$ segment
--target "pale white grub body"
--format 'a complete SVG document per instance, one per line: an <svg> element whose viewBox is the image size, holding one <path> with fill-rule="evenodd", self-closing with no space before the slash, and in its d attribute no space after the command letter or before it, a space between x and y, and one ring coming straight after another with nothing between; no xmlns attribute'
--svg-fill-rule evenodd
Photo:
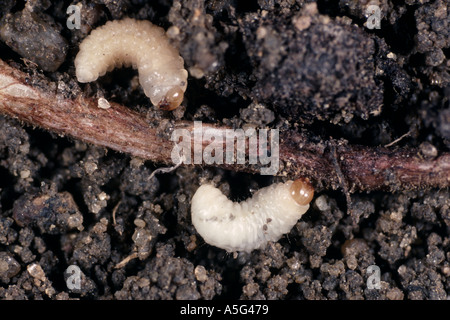
<svg viewBox="0 0 450 320"><path fill-rule="evenodd" d="M127 18L122 20L109 21L104 25L92 31L90 35L83 40L75 60L76 75L79 82L90 82L94 80L117 67L132 67L138 70L140 83L145 93L154 105L167 109L173 109L181 104L187 85L187 72L184 68L184 61L177 49L170 44L163 28L154 25L148 21Z"/></svg>
<svg viewBox="0 0 450 320"><path fill-rule="evenodd" d="M308 189L307 200L302 199L300 205L293 197L293 180L285 183L278 183L259 190L250 198L240 203L229 200L221 191L210 184L205 184L199 187L192 199L191 208L192 222L196 230L203 238L206 243L227 250L228 252L241 251L249 252L253 250L265 247L268 241L278 241L282 235L288 233L309 207L313 191L309 192L313 188Z"/></svg>

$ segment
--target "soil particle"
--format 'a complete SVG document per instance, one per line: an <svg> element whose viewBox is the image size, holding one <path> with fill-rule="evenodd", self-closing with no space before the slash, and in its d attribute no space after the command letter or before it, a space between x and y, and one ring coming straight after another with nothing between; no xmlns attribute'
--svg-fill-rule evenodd
<svg viewBox="0 0 450 320"><path fill-rule="evenodd" d="M450 82L450 73L448 67L450 62L448 55L444 54L444 50L450 47L450 30L449 26L450 16L450 4L444 0L438 0L420 6L415 12L415 16L417 31L416 39L417 47L417 52L425 55L425 61L426 67L421 67L420 70L431 79L432 83L445 88Z"/></svg>
<svg viewBox="0 0 450 320"><path fill-rule="evenodd" d="M213 16L206 12L205 2L200 0L179 1L177 0L173 3L167 19L173 24L168 31L169 37L180 42L180 53L190 67L188 72L195 78L201 78L218 70L223 64L224 54L228 46L226 42L222 41L220 36L213 24Z"/></svg>
<svg viewBox="0 0 450 320"><path fill-rule="evenodd" d="M445 299L447 295L444 286L445 281L440 274L433 270L427 270L422 260L413 258L405 265L401 265L398 270L402 285L405 287L407 294L407 298L413 300L431 299L434 300Z"/></svg>
<svg viewBox="0 0 450 320"><path fill-rule="evenodd" d="M152 252L157 239L158 235L166 233L167 229L159 223L159 219L154 215L160 213L161 208L157 205L156 207L148 202L144 202L143 206L139 208L138 219L134 220L134 223L136 227L132 237L134 244L133 252L137 252L137 257L141 260L145 260Z"/></svg>
<svg viewBox="0 0 450 320"><path fill-rule="evenodd" d="M5 245L9 245L15 242L18 236L17 231L10 227L13 225L14 221L13 219L8 217L6 218L1 218L0 216L0 244Z"/></svg>
<svg viewBox="0 0 450 320"><path fill-rule="evenodd" d="M240 110L240 116L245 122L259 126L267 125L275 120L275 115L273 111L267 108L263 104L252 103L246 108Z"/></svg>
<svg viewBox="0 0 450 320"><path fill-rule="evenodd" d="M325 256L327 248L330 246L331 242L332 231L324 226L322 225L318 225L312 228L305 223L301 222L298 225L298 230L301 237L301 241L302 243L310 254L310 262L312 267L317 268L321 266L322 261L321 257Z"/></svg>
<svg viewBox="0 0 450 320"><path fill-rule="evenodd" d="M220 277L214 277L214 272L210 273L205 270L205 274L212 274L211 280L201 281L197 282L194 265L185 259L173 257L173 246L166 245L157 249L156 257L146 263L144 270L138 272L137 276L128 278L125 282L122 290L116 292L115 297L118 299L135 299L139 300L148 299L168 299L187 300L198 299L202 296L201 291L206 299L212 299L216 294L220 294L221 286L218 281Z"/></svg>
<svg viewBox="0 0 450 320"><path fill-rule="evenodd" d="M11 176L16 178L17 181L14 186L15 191L22 192L27 189L32 185L33 179L37 172L48 161L42 152L30 150L30 145L29 136L21 125L14 121L0 117L0 125L2 129L0 133L0 154L3 154L0 164L9 171ZM27 155L31 153L34 155L33 159Z"/></svg>
<svg viewBox="0 0 450 320"><path fill-rule="evenodd" d="M22 11L5 15L0 23L0 39L3 41L15 51L23 57L35 63L45 71L51 72L56 71L65 60L68 49L67 41L60 35L60 27L58 27L52 17L35 10L32 11L30 7L25 7Z"/></svg>
<svg viewBox="0 0 450 320"><path fill-rule="evenodd" d="M378 113L382 104L383 89L375 78L374 69L374 42L357 28L319 14L314 4L310 4L296 16L275 15L269 14L263 17L253 14L247 15L244 24L246 41L256 44L247 51L255 67L254 75L257 80L254 90L256 100L272 104L283 114L297 118L330 120L335 123L342 121L349 122L354 115L367 119L371 113ZM308 19L308 25L298 29L299 19ZM314 50L308 49L314 46Z"/></svg>
<svg viewBox="0 0 450 320"><path fill-rule="evenodd" d="M364 239L354 238L355 239L348 240L342 245L341 250L344 257L344 261L349 269L354 270L357 268L360 270L366 270L368 266L373 265L375 261L375 258L369 247Z"/></svg>
<svg viewBox="0 0 450 320"><path fill-rule="evenodd" d="M129 166L126 167L122 175L121 190L126 193L131 195L138 196L144 199L151 199L159 188L159 181L155 177L151 178L151 170L142 163L143 162L137 163L131 161Z"/></svg>
<svg viewBox="0 0 450 320"><path fill-rule="evenodd" d="M89 231L80 232L74 240L73 252L70 259L71 263L78 265L83 269L88 270L97 264L104 264L111 255L111 245L110 236L107 232L108 221L104 218L100 222L96 223Z"/></svg>
<svg viewBox="0 0 450 320"><path fill-rule="evenodd" d="M63 233L68 230L75 229L82 230L83 217L79 211L70 193L66 192L58 193L50 192L46 194L28 194L18 199L14 204L13 215L15 221L20 227L29 226L37 226L42 234L46 233L51 234Z"/></svg>
<svg viewBox="0 0 450 320"><path fill-rule="evenodd" d="M50 297L52 297L55 292L55 290L52 286L52 284L48 279L45 274L44 271L40 265L40 264L36 263L32 263L27 266L27 271L30 276L29 280L32 280L35 286L35 288L39 288L39 291Z"/></svg>
<svg viewBox="0 0 450 320"><path fill-rule="evenodd" d="M10 279L11 278L17 275L20 271L20 265L9 252L0 252L0 281L4 283L8 283Z"/></svg>

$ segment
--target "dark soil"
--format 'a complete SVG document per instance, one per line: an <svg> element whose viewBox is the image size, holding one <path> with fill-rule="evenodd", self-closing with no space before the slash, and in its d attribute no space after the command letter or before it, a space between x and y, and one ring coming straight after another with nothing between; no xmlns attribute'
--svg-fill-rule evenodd
<svg viewBox="0 0 450 320"><path fill-rule="evenodd" d="M407 133L396 145L406 147L420 147L426 157L450 149L450 3L446 0L377 0L382 16L381 29L367 29L365 11L368 1L290 0L196 0L176 1L104 0L72 2L81 4L81 30L71 30L66 27L68 1L19 1L5 0L0 8L0 59L17 63L38 86L41 75L53 81L62 95L75 97L80 94L107 98L154 117L215 122L238 127L303 128L322 139L345 139L350 143L371 146L386 145ZM233 255L204 243L190 222L190 200L201 182L213 179L233 200L243 200L253 190L269 185L275 178L238 173L212 168L178 168L175 172L150 176L156 165L105 149L60 137L37 128L25 127L15 120L0 115L0 299L325 299L448 299L450 295L450 194L448 189L391 193L375 192L351 195L351 210L342 191L324 190L315 196L310 210L285 237L263 250ZM179 48L191 77L182 108L174 112L155 111L137 83L137 73L130 69L115 70L92 84L77 84L73 63L80 42L95 27L126 16L148 20L167 29L174 45ZM69 290L66 270L72 264L81 268L81 289ZM381 271L381 289L369 289L367 267L377 265Z"/></svg>

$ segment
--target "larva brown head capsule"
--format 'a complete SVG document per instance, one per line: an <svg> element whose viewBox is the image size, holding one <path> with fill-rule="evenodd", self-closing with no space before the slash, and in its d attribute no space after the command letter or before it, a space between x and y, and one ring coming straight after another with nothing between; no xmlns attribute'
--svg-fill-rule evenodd
<svg viewBox="0 0 450 320"><path fill-rule="evenodd" d="M311 201L313 197L314 193L314 189L313 187L307 178L301 178L296 180L292 183L292 184L290 188L290 193L293 198L298 204L303 206L309 204Z"/></svg>
<svg viewBox="0 0 450 320"><path fill-rule="evenodd" d="M183 100L184 92L179 86L175 86L167 92L163 99L159 102L158 107L164 110L170 110L168 111L175 109L179 106L180 106Z"/></svg>

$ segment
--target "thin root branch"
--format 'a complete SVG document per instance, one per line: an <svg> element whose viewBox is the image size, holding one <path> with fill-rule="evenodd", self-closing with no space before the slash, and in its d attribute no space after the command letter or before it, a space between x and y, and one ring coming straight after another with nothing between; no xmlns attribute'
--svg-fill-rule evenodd
<svg viewBox="0 0 450 320"><path fill-rule="evenodd" d="M29 75L14 68L0 59L0 113L17 119L32 126L42 128L61 135L65 135L99 146L105 147L163 165L176 167L181 164L173 162L171 155L174 144L169 137L163 134L156 128L149 125L149 119L122 105L112 102L109 109L98 108L96 99L86 98L64 99L49 90L28 84ZM301 176L310 178L316 190L343 187L350 205L349 193L357 191L384 190L392 191L414 189L437 188L445 188L450 186L450 153L444 152L433 158L420 158L418 149L394 149L382 147L368 147L343 143L335 146L330 155L330 149L327 144L314 142L300 132L289 130L280 133L279 157L281 169L278 174L293 180ZM261 165L221 164L211 164L215 166L234 171L243 171L256 174L260 173ZM185 121L174 122L172 129L184 128L194 135L194 123ZM224 136L228 128L224 126L203 124L203 129L213 129ZM202 149L207 147L210 141L201 140ZM251 151L247 150L247 159ZM167 172L163 169L157 172ZM195 165L207 165L203 163Z"/></svg>

